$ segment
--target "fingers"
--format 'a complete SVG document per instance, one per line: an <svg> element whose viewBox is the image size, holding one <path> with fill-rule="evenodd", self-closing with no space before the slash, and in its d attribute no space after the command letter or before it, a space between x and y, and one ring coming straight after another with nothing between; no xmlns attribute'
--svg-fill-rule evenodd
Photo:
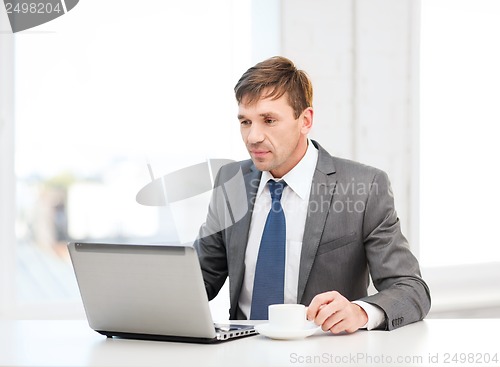
<svg viewBox="0 0 500 367"><path fill-rule="evenodd" d="M335 334L338 334L344 332L350 333L354 332L359 329L361 325L357 322L357 318L351 313L349 309L343 309L328 317L325 321L321 326L323 331L330 331Z"/></svg>
<svg viewBox="0 0 500 367"><path fill-rule="evenodd" d="M327 292L316 295L313 299L308 307L306 315L308 320L312 321L315 320L318 314L325 306L329 304L341 294L335 291L330 291L332 292Z"/></svg>
<svg viewBox="0 0 500 367"><path fill-rule="evenodd" d="M357 305L352 303L336 291L321 293L313 298L307 310L307 319L321 326L324 331L330 331L336 334L344 331L351 333L359 329L366 322L359 312L366 315L362 309Z"/></svg>
<svg viewBox="0 0 500 367"><path fill-rule="evenodd" d="M333 332L336 331L337 333L342 331L345 329L340 329L340 327L343 322L345 318L344 316L344 312L340 311L339 311L332 314L328 315L328 317L320 324L322 328L323 331L327 331L329 330Z"/></svg>
<svg viewBox="0 0 500 367"><path fill-rule="evenodd" d="M326 326L329 324L325 324L328 319L330 319L330 322L336 321L336 322L340 321L341 317L341 303L333 301L320 308L314 320L317 325L321 325L324 331L326 331L332 326L328 327Z"/></svg>

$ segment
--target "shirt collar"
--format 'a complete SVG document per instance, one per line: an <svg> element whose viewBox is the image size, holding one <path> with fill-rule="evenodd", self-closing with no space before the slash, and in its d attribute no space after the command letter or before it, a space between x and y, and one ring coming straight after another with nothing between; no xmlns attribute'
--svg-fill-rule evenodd
<svg viewBox="0 0 500 367"><path fill-rule="evenodd" d="M281 178L283 180L287 183L287 186L291 188L302 200L308 197L310 191L312 180L317 163L318 157L318 150L308 138L308 146L304 157L298 162L296 166ZM257 193L257 197L259 197L267 185L267 182L271 179L276 180L269 171L263 171L262 174L261 179Z"/></svg>

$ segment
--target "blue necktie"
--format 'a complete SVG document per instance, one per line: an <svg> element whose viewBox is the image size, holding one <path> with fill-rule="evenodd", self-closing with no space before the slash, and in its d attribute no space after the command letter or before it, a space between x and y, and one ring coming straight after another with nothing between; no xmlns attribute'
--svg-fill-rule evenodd
<svg viewBox="0 0 500 367"><path fill-rule="evenodd" d="M268 183L272 200L271 209L267 217L260 245L256 266L252 299L250 320L268 320L268 306L272 304L277 304L284 303L285 254L286 252L286 224L283 209L280 202L283 191L286 185L285 181L278 181L270 180Z"/></svg>

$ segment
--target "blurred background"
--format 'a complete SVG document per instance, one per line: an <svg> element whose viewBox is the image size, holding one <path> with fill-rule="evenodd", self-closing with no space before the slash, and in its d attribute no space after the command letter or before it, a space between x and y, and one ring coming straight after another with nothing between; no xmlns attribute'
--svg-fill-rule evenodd
<svg viewBox="0 0 500 367"><path fill-rule="evenodd" d="M310 75L314 86L315 123L311 137L318 140L330 153L378 167L390 174L401 224L430 286L434 302L429 317L500 317L500 245L496 230L500 200L497 192L500 119L500 45L500 2L493 0L149 0L82 0L71 12L51 22L13 35L4 8L0 9L0 318L84 318L84 313L66 249L67 241L168 242L195 235L206 213L209 192L175 207L144 207L135 202L136 193L152 179L147 167L150 163L155 178L211 158L244 159L248 157L240 138L233 87L243 72L261 60L279 54L290 58ZM211 304L215 320L228 318L227 288Z"/></svg>

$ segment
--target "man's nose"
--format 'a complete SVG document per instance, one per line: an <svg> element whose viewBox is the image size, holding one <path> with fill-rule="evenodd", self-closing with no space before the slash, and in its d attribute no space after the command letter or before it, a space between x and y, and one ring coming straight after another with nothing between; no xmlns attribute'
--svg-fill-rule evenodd
<svg viewBox="0 0 500 367"><path fill-rule="evenodd" d="M256 124L251 124L253 125L249 128L249 132L247 138L247 143L252 144L260 143L260 142L264 141L265 137L265 135L261 127Z"/></svg>

